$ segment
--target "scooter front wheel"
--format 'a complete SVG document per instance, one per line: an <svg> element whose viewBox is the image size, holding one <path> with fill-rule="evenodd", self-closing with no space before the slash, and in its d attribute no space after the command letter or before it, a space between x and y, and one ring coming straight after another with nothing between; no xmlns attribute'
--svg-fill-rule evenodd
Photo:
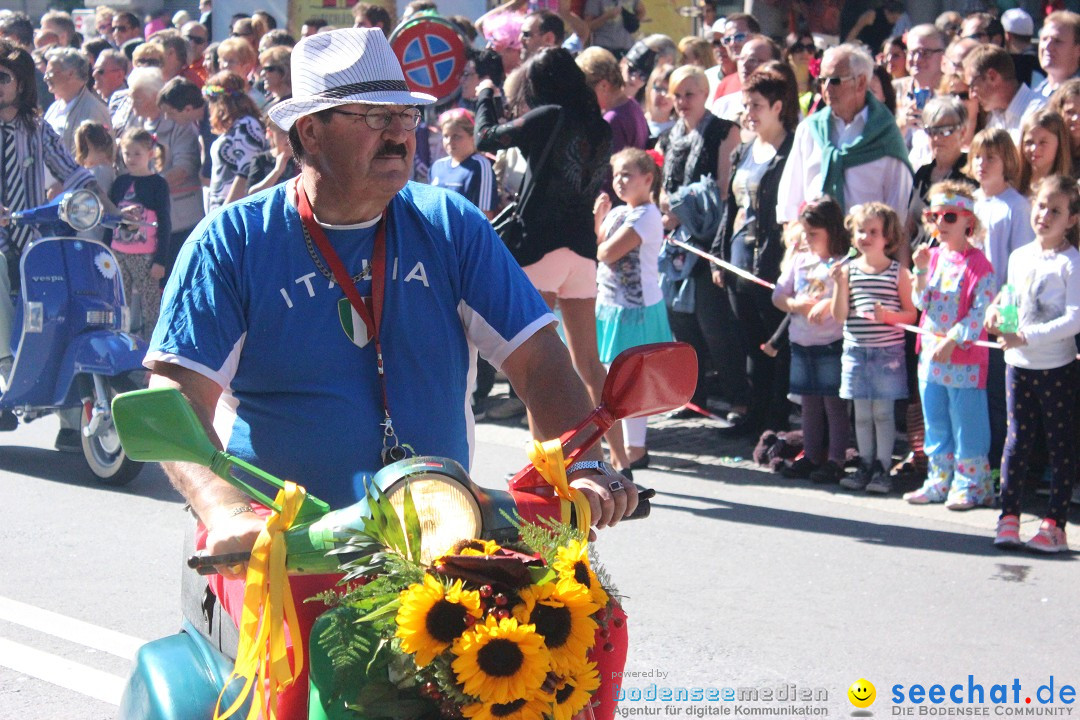
<svg viewBox="0 0 1080 720"><path fill-rule="evenodd" d="M138 389L139 385L129 377L121 375L113 377L99 378L101 383L95 383L98 387L103 386L107 397L95 399L95 407L106 408L105 412L81 413L80 435L84 457L90 469L102 484L113 486L121 486L130 483L141 471L143 464L128 458L121 445L111 414L111 400L118 394L132 390Z"/></svg>

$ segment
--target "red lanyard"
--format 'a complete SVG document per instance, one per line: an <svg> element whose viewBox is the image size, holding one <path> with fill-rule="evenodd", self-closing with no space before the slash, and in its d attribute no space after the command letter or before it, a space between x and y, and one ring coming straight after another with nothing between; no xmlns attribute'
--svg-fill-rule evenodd
<svg viewBox="0 0 1080 720"><path fill-rule="evenodd" d="M296 182L297 194L297 206L302 223L329 266L336 282L342 289L356 313L364 322L369 337L373 340L375 345L377 368L382 392L385 418L382 424L384 428L384 463L388 459L403 459L387 452L400 445L394 431L390 415L383 357L380 336L381 318L384 298L386 261L386 228L389 206L384 211L376 227L372 263L372 312L369 311L352 278L328 239L322 227L316 221L302 179Z"/></svg>

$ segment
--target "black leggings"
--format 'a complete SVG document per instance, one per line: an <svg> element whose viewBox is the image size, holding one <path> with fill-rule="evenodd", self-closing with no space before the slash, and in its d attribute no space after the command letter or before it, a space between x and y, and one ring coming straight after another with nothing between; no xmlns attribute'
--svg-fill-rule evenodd
<svg viewBox="0 0 1080 720"><path fill-rule="evenodd" d="M1040 422L1045 436L1052 477L1049 507L1045 517L1054 520L1059 528L1065 528L1075 466L1074 394L1076 390L1077 365L1075 361L1061 367L1047 370L1028 370L1008 365L1006 371L1006 396L1008 411L1008 428L1001 468L1001 495L1002 515L1020 515L1023 482Z"/></svg>

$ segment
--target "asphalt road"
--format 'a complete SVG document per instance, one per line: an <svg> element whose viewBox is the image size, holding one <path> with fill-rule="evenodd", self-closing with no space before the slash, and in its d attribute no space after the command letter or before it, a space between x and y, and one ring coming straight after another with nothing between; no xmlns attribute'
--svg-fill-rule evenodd
<svg viewBox="0 0 1080 720"><path fill-rule="evenodd" d="M931 704L892 704L893 686L932 685L977 684L989 695L993 685L1020 682L1019 703L986 707L989 716L1002 716L1004 709L1069 711L1080 716L1074 704L1041 705L1035 692L1053 676L1056 700L1063 685L1080 686L1080 640L1076 615L1080 584L1075 556L1050 558L996 552L989 544L996 511L948 512L939 507L910 507L897 498L866 498L779 480L776 476L746 470L691 467L673 471L660 453L654 470L639 471L638 480L659 490L651 518L604 531L596 545L630 613L631 647L622 689L628 696L621 709L673 717L757 713L774 717L851 716L847 687L862 677L877 685L877 702L867 710L878 717L918 714ZM57 425L47 419L0 438L0 544L0 720L85 720L115 717L122 682L138 643L175 631L179 623L178 582L185 512L158 468L148 468L127 489L106 489L87 477L79 457L50 450ZM522 428L483 424L478 428L477 481L494 486L525 462ZM701 687L703 701L636 701L635 694L690 692ZM806 692L814 702L788 702L776 698ZM1036 520L1030 517L1023 532L1032 533ZM947 701L933 709L965 707ZM737 699L724 702L726 687ZM707 700L711 688L720 701Z"/></svg>

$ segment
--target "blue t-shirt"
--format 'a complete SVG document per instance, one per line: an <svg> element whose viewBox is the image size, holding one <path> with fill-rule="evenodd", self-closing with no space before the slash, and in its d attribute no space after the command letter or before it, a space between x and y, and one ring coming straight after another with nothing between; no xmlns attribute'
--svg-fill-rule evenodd
<svg viewBox="0 0 1080 720"><path fill-rule="evenodd" d="M290 181L230 205L204 219L184 244L165 291L160 318L146 360L177 363L215 380L224 390L214 424L228 451L281 477L297 481L335 508L350 504L364 494L353 475L381 468L383 401L372 342L349 340L338 312L344 293L318 270L306 246L295 202L295 183ZM398 438L419 453L450 457L469 468L473 433L468 391L475 368L474 347L497 368L526 338L555 319L483 216L460 196L411 182L390 203L386 238L387 277L381 329L390 410ZM349 272L356 274L366 267L373 252L375 221L361 226L327 228L327 234ZM370 278L356 282L361 295L371 295Z"/></svg>
<svg viewBox="0 0 1080 720"><path fill-rule="evenodd" d="M451 157L440 158L430 167L430 185L449 189L464 196L482 211L489 211L495 209L495 177L491 163L483 154L477 153L456 165Z"/></svg>

